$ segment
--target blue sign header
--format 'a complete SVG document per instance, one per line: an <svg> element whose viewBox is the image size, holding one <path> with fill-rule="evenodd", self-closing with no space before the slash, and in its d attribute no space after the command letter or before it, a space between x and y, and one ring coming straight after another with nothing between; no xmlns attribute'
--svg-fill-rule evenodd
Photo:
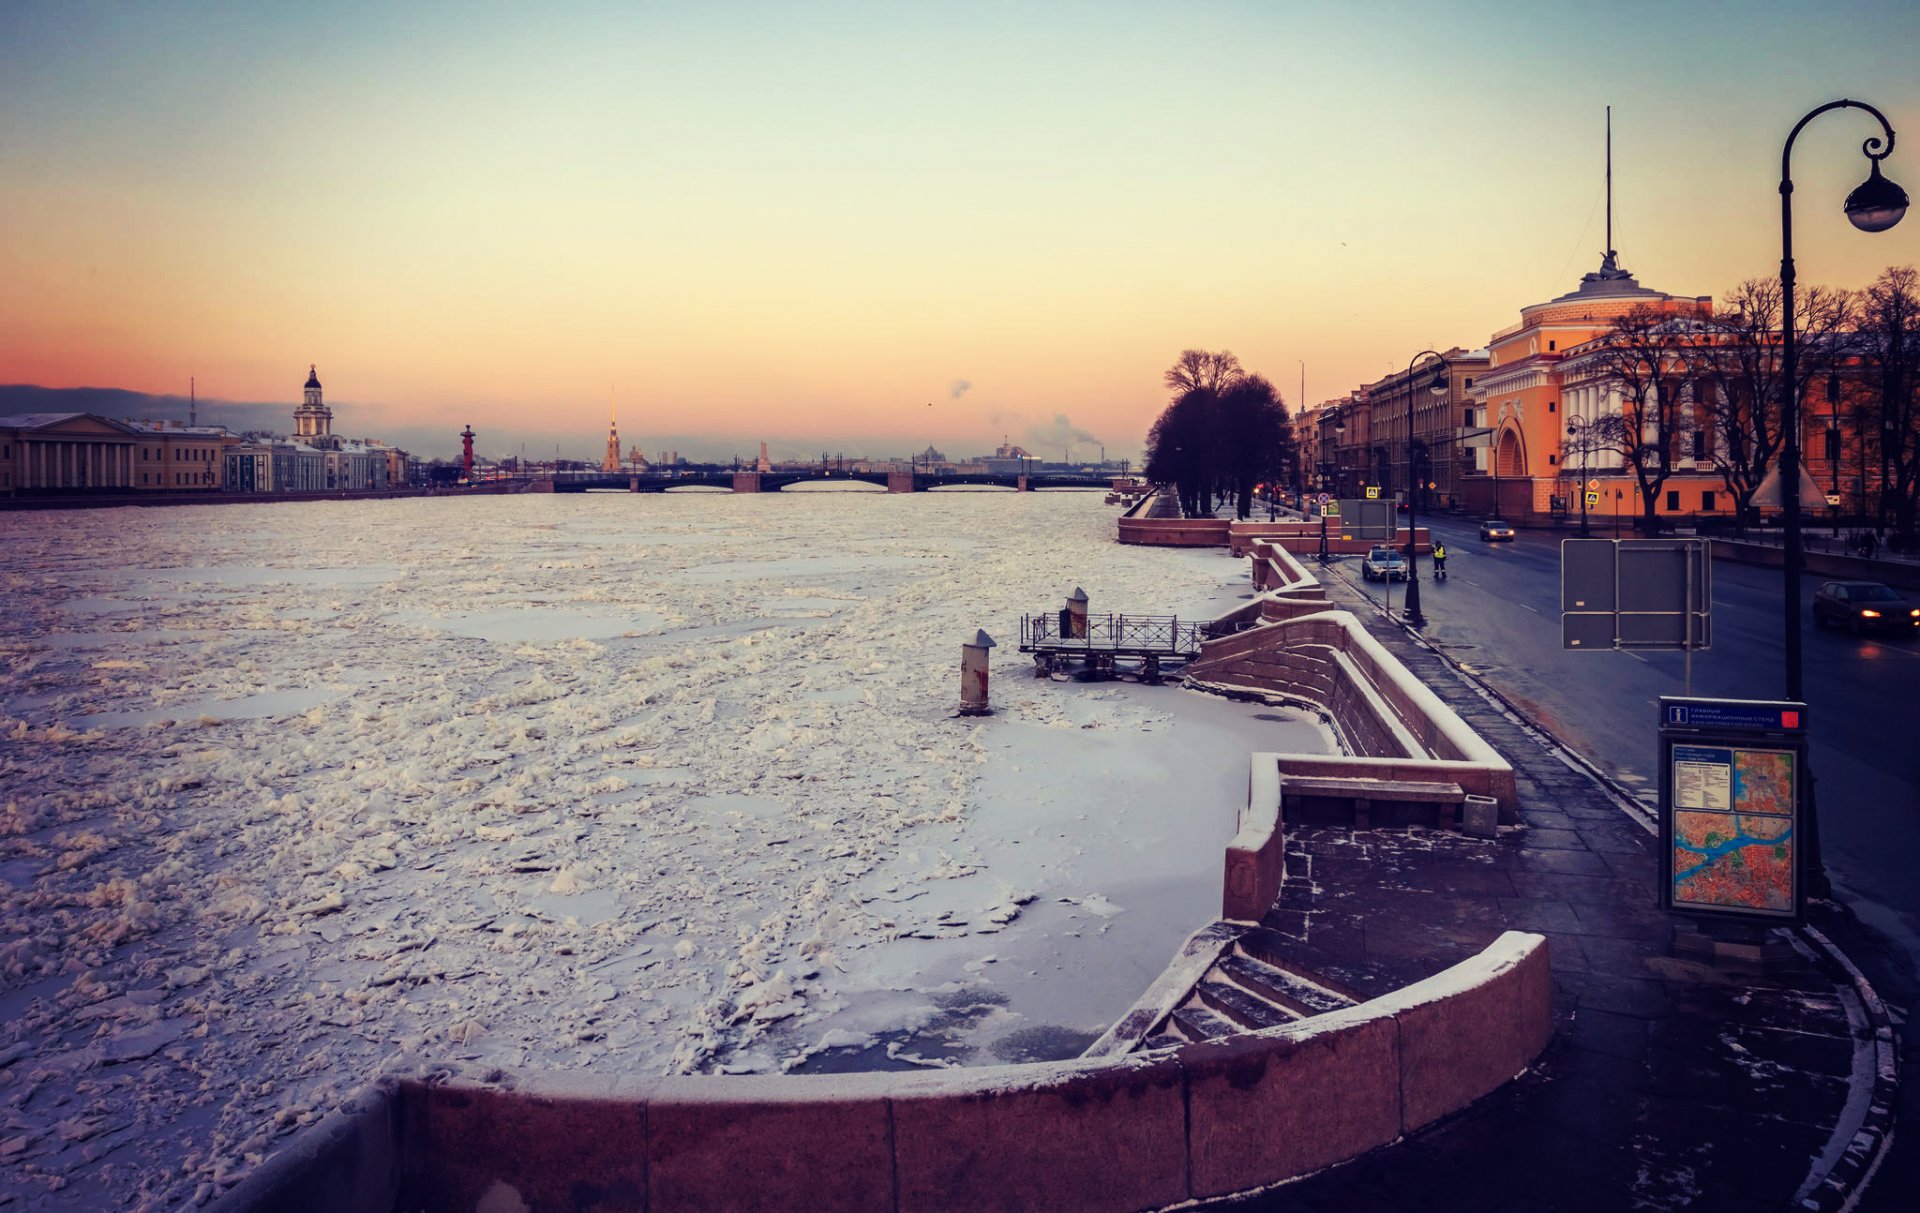
<svg viewBox="0 0 1920 1213"><path fill-rule="evenodd" d="M1712 699L1691 699L1662 697L1660 701L1662 724L1665 728L1774 733L1799 733L1806 729L1806 705L1798 702Z"/></svg>

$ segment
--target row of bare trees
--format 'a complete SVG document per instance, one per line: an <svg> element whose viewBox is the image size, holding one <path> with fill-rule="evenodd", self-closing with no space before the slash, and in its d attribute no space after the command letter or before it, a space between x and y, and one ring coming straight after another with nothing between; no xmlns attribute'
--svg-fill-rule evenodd
<svg viewBox="0 0 1920 1213"><path fill-rule="evenodd" d="M1777 467L1784 440L1785 369L1781 343L1782 290L1777 278L1747 279L1729 293L1711 316L1686 316L1639 307L1619 317L1597 344L1592 367L1619 399L1620 413L1602 416L1569 439L1569 454L1617 451L1641 490L1644 528L1657 528L1656 500L1680 459L1699 453L1710 459L1744 520L1767 474ZM1813 286L1796 292L1794 323L1798 346L1795 387L1804 429L1826 404L1836 414L1842 447L1850 443L1862 487L1870 465L1876 472L1878 523L1911 537L1920 518L1920 432L1916 432L1916 385L1920 383L1920 276L1912 267L1895 267L1860 292ZM1798 491L1797 472L1783 477L1782 492ZM1830 452L1847 463L1845 449Z"/></svg>
<svg viewBox="0 0 1920 1213"><path fill-rule="evenodd" d="M1248 373L1230 351L1211 352L1189 348L1165 373L1164 382L1174 395L1149 432L1145 474L1150 481L1175 486L1184 515L1209 516L1217 499L1231 497L1237 518L1250 517L1255 485L1283 481L1298 464L1290 416L1277 390L1266 378Z"/></svg>

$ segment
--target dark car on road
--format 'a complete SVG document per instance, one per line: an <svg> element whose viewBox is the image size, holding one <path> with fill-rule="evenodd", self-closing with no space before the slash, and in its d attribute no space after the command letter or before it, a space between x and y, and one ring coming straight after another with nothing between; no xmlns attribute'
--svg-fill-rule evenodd
<svg viewBox="0 0 1920 1213"><path fill-rule="evenodd" d="M1872 630L1897 632L1910 634L1920 630L1920 608L1913 605L1900 593L1881 583L1866 581L1831 581L1821 585L1814 595L1812 613L1816 627L1843 624L1856 633Z"/></svg>
<svg viewBox="0 0 1920 1213"><path fill-rule="evenodd" d="M1479 536L1483 541L1513 541L1515 537L1515 530L1509 522L1499 519L1489 519L1480 523Z"/></svg>

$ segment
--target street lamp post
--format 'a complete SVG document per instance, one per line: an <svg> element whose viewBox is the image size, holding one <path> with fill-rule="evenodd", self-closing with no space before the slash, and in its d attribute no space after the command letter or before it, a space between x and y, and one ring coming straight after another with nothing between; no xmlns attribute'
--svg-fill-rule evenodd
<svg viewBox="0 0 1920 1213"><path fill-rule="evenodd" d="M1829 407L1826 454L1830 467L1831 487L1829 509L1832 522L1833 538L1837 541L1840 535L1840 492L1839 488L1841 441L1839 421L1839 406L1841 394L1841 386L1837 368L1830 368L1826 386L1826 397Z"/></svg>
<svg viewBox="0 0 1920 1213"><path fill-rule="evenodd" d="M1414 408L1415 402L1414 365L1422 357L1432 355L1440 363L1428 387L1431 394L1438 396L1449 392L1446 358L1431 349L1415 354L1409 363L1407 384L1408 398L1408 534L1406 546L1408 568L1403 620L1412 627L1424 627L1427 622L1421 609L1417 557L1417 501L1421 483L1418 466L1420 448L1414 435Z"/></svg>
<svg viewBox="0 0 1920 1213"><path fill-rule="evenodd" d="M1795 270L1792 252L1792 201L1791 153L1798 134L1812 119L1833 109L1862 108L1879 121L1886 139L1874 135L1863 142L1862 150L1870 162L1870 176L1847 196L1842 208L1856 228L1871 233L1888 230L1902 219L1909 203L1905 191L1882 176L1879 163L1891 154L1896 135L1884 114L1870 104L1844 99L1821 105L1800 118L1783 145L1780 185L1782 236L1781 282L1782 286L1783 438L1781 477L1785 537L1784 609L1786 699L1803 701L1801 626L1801 568L1803 561L1799 486L1801 474L1795 322ZM1811 790L1806 805L1808 844L1803 853L1810 891L1821 897L1831 889L1821 860L1817 814Z"/></svg>
<svg viewBox="0 0 1920 1213"><path fill-rule="evenodd" d="M1333 449L1334 460L1332 493L1337 499L1340 495L1339 437L1345 433L1346 427L1343 409L1336 407L1330 410L1331 429L1334 436ZM1328 548L1328 540L1326 507L1324 503L1320 505L1320 537L1318 559L1323 566L1331 562L1331 557Z"/></svg>
<svg viewBox="0 0 1920 1213"><path fill-rule="evenodd" d="M1880 164L1892 151L1896 134L1883 113L1869 104L1843 99L1814 108L1795 124L1783 147L1781 183L1782 245L1781 276L1783 299L1782 359L1785 382L1781 479L1785 537L1784 609L1786 696L1795 702L1803 698L1800 585L1803 556L1799 487L1801 473L1795 320L1795 270L1792 249L1792 201L1791 153L1798 134L1812 119L1832 109L1863 108L1881 123L1886 138L1870 137L1861 146L1871 165L1869 178L1849 194L1842 209L1858 229L1872 233L1886 230L1901 220L1909 203L1905 191L1881 175Z"/></svg>
<svg viewBox="0 0 1920 1213"><path fill-rule="evenodd" d="M1580 536L1584 538L1589 536L1589 526L1587 496L1588 450L1588 435L1586 431L1587 423L1581 418L1576 416L1568 419L1568 434L1574 441L1579 450L1581 461L1580 481L1576 486L1581 502Z"/></svg>

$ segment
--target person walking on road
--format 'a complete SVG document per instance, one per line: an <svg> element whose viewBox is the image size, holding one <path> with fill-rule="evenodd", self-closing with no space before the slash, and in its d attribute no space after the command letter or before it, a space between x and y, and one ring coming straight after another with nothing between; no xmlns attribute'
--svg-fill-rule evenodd
<svg viewBox="0 0 1920 1213"><path fill-rule="evenodd" d="M1437 579L1444 579L1446 575L1447 548L1444 542L1436 542L1432 549L1432 555L1434 570L1434 574Z"/></svg>

